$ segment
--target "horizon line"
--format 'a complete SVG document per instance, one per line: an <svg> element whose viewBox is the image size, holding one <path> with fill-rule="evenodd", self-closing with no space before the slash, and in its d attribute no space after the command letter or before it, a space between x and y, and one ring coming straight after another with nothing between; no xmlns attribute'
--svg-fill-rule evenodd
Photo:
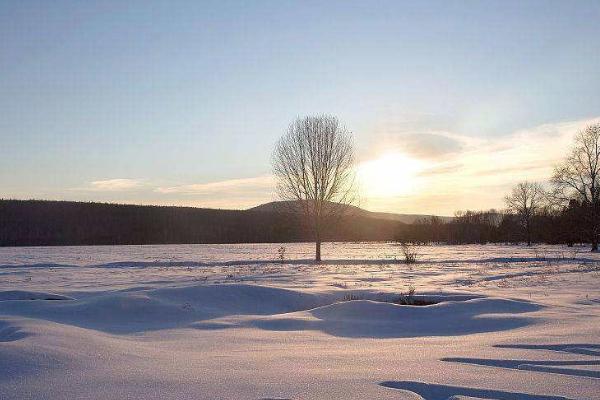
<svg viewBox="0 0 600 400"><path fill-rule="evenodd" d="M222 208L188 205L145 203L127 202L92 200L80 200L58 199L28 198L6 198L0 197L0 202L4 201L43 202L52 202L98 204L124 206L151 207L187 208L207 210L230 211L252 211L252 209L268 204L282 202L286 202L286 200L275 200L263 203L247 208ZM409 216L432 216L446 218L455 218L453 216L431 213L419 213L383 211L374 211L355 205L348 205L371 213L378 214L406 215ZM500 211L493 207L488 209L458 210L454 212L467 211L483 212L493 210Z"/></svg>

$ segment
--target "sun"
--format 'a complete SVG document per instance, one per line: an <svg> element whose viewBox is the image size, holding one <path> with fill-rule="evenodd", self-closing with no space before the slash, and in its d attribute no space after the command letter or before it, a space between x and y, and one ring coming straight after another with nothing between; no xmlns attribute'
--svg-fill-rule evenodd
<svg viewBox="0 0 600 400"><path fill-rule="evenodd" d="M414 192L418 185L418 175L425 167L424 162L409 157L401 153L387 153L376 159L359 164L357 171L357 176L362 194L367 197L393 197L407 195Z"/></svg>

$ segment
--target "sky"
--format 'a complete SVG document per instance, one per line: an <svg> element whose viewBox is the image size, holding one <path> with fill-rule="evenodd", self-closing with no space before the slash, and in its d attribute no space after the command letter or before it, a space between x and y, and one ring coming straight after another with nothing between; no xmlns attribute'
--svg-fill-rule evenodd
<svg viewBox="0 0 600 400"><path fill-rule="evenodd" d="M270 163L273 145L297 116L335 114L354 135L362 207L376 211L452 215L456 210L500 208L510 187L521 180L548 181L554 165L564 157L577 130L600 119L600 1L571 1L296 1L208 2L192 1L86 2L0 1L0 197L98 201L225 208L247 208L276 199Z"/></svg>

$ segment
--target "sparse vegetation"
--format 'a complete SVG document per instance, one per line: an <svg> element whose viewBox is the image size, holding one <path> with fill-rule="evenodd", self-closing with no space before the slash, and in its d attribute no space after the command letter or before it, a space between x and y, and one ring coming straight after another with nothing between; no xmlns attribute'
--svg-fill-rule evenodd
<svg viewBox="0 0 600 400"><path fill-rule="evenodd" d="M511 194L505 197L505 201L509 212L516 215L524 231L525 239L529 247L532 243L532 223L535 216L539 213L542 206L542 201L546 196L542 187L539 183L526 181L518 184L513 188Z"/></svg>
<svg viewBox="0 0 600 400"><path fill-rule="evenodd" d="M398 304L407 305L413 305L414 301L414 295L416 290L414 286L412 286L412 285L408 287L408 291L405 293L401 293L398 299L394 302Z"/></svg>
<svg viewBox="0 0 600 400"><path fill-rule="evenodd" d="M278 258L281 263L283 263L285 262L285 258L286 248L285 246L281 246L277 251L278 254Z"/></svg>
<svg viewBox="0 0 600 400"><path fill-rule="evenodd" d="M401 249L405 264L412 264L416 263L419 255L415 245L404 242L402 242L401 245Z"/></svg>
<svg viewBox="0 0 600 400"><path fill-rule="evenodd" d="M396 304L402 305L419 306L423 306L430 305L438 303L438 301L435 301L416 297L415 294L416 290L414 286L410 285L406 293L401 293L398 298L393 301Z"/></svg>
<svg viewBox="0 0 600 400"><path fill-rule="evenodd" d="M355 295L351 293L347 294L345 294L342 299L343 302L347 301L362 300L362 297Z"/></svg>
<svg viewBox="0 0 600 400"><path fill-rule="evenodd" d="M331 285L331 286L340 288L345 289L349 288L348 287L346 282L333 282Z"/></svg>

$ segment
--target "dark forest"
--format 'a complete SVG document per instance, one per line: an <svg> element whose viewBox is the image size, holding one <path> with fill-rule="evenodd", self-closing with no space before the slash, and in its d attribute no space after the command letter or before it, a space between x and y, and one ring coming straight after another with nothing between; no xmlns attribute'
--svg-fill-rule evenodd
<svg viewBox="0 0 600 400"><path fill-rule="evenodd" d="M226 210L185 207L149 206L59 201L23 200L0 200L0 246L179 244L204 243L246 243L311 241L310 227L302 223L303 217L297 213L274 209ZM453 218L425 217L408 224L393 219L393 214L387 217L354 208L327 226L324 236L325 241L397 241L422 244L431 243L465 244L474 243L516 243L526 241L522 223L518 215L493 210L457 212ZM589 241L586 231L582 230L584 214L576 202L572 201L565 209L537 213L531 220L531 241L536 242L570 244Z"/></svg>

